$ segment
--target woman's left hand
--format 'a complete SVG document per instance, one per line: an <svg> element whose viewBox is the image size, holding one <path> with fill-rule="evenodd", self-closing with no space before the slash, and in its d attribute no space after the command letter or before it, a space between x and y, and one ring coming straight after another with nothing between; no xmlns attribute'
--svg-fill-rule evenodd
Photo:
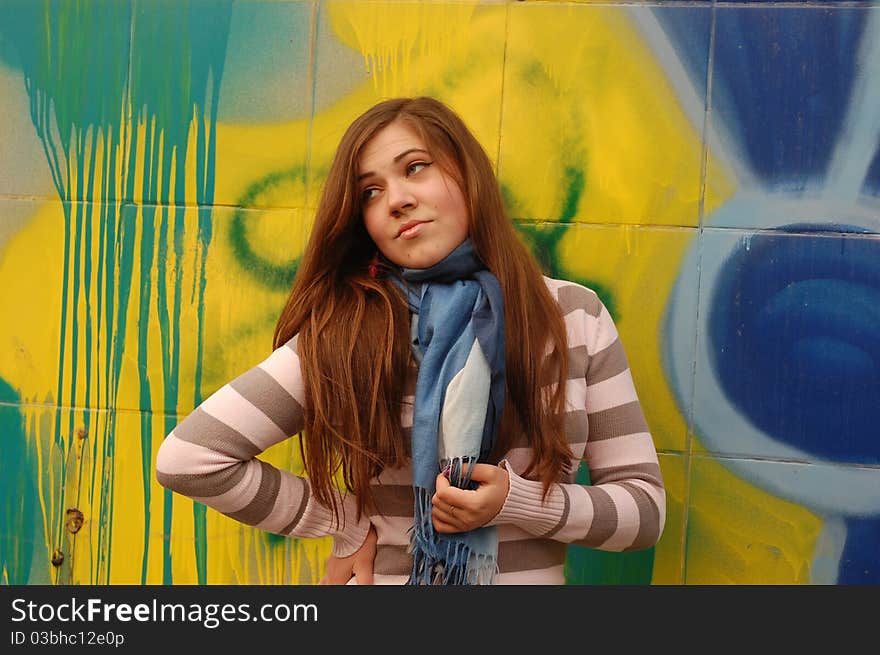
<svg viewBox="0 0 880 655"><path fill-rule="evenodd" d="M501 509L507 497L509 489L509 474L503 467L486 464L475 464L470 479L480 484L475 490L465 490L453 486L442 472L436 478L436 491L432 499L432 508L433 526L438 533L455 533L469 531L484 525L493 519Z"/></svg>

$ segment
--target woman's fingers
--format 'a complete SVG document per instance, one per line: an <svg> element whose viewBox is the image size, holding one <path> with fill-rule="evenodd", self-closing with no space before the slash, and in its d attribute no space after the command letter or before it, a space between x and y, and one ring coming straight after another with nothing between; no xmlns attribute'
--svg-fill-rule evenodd
<svg viewBox="0 0 880 655"><path fill-rule="evenodd" d="M371 525L363 544L351 555L341 558L330 555L325 563L325 573L323 578L319 581L318 585L345 585L354 577L358 585L373 585L373 569L376 552L377 536L375 526Z"/></svg>
<svg viewBox="0 0 880 655"><path fill-rule="evenodd" d="M479 482L489 482L498 478L499 472L499 467L492 465L479 463L474 465L471 474L471 480Z"/></svg>
<svg viewBox="0 0 880 655"><path fill-rule="evenodd" d="M473 523L471 513L466 509L459 507L451 506L440 501L435 499L432 503L432 521L436 531L443 533L451 533L468 531L477 526Z"/></svg>
<svg viewBox="0 0 880 655"><path fill-rule="evenodd" d="M436 477L434 498L440 497L447 505L456 506L466 506L468 502L468 498L473 494L473 490L464 490L451 485L449 481L442 472Z"/></svg>
<svg viewBox="0 0 880 655"><path fill-rule="evenodd" d="M373 575L374 563L377 547L377 534L375 526L371 525L367 536L364 543L353 556L352 571L358 585L373 585Z"/></svg>
<svg viewBox="0 0 880 655"><path fill-rule="evenodd" d="M500 467L483 464L476 464L471 479L479 483L475 490L460 489L450 484L442 473L437 477L435 494L432 498L433 511L438 515L438 521L443 527L440 532L457 532L471 530L486 524L496 516L507 498L509 487L509 476L507 471Z"/></svg>
<svg viewBox="0 0 880 655"><path fill-rule="evenodd" d="M324 577L319 581L318 585L344 585L352 577L353 573L351 566L343 562L338 558L330 556L326 562Z"/></svg>
<svg viewBox="0 0 880 655"><path fill-rule="evenodd" d="M446 513L440 512L432 512L432 521L435 531L446 534L465 532L470 529L462 522L449 517Z"/></svg>
<svg viewBox="0 0 880 655"><path fill-rule="evenodd" d="M371 561L367 563L360 563L356 564L353 571L356 582L359 585L373 585L373 562Z"/></svg>

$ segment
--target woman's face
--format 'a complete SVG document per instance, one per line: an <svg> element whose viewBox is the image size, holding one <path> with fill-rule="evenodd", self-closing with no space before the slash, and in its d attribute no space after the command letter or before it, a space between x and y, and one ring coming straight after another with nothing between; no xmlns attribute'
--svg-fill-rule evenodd
<svg viewBox="0 0 880 655"><path fill-rule="evenodd" d="M357 164L365 227L379 250L393 263L406 268L427 268L439 262L467 238L469 217L465 198L457 182L445 173L417 132L401 121L394 121L377 133L363 148Z"/></svg>

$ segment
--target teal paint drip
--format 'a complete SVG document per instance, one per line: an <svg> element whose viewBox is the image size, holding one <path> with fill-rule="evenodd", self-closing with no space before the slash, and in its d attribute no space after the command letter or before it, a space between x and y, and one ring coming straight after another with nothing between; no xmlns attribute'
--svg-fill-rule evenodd
<svg viewBox="0 0 880 655"><path fill-rule="evenodd" d="M184 2L156 4L137 1L133 27L131 82L133 124L148 122L163 139L163 179L158 182L161 195L145 185L144 203L159 202L174 207L173 244L175 278L171 288L167 288L167 269L163 268L158 281L157 308L160 313L160 331L166 335L161 338L166 426L170 432L179 401L179 346L183 248L185 229L183 205L186 198L187 183L192 182L198 205L210 205L213 201L217 104L225 57L232 3L227 0L213 3ZM200 403L203 309L206 252L210 242L210 212L205 216L200 207L198 233L201 256L196 276L199 280L196 394ZM197 574L200 585L207 582L207 544L204 512L194 514L196 541ZM195 122L196 180L186 180L184 164L188 155L191 116ZM170 543L165 541L163 556L163 582L172 585ZM164 501L166 530L170 530L171 503L167 492ZM145 430L142 435L144 456L151 452L151 432ZM172 177L176 181L174 198L168 194ZM154 155L149 159L154 176L156 159ZM149 490L145 494L145 508L149 506ZM167 258L170 253L163 249L162 257ZM173 152L176 169L171 165Z"/></svg>
<svg viewBox="0 0 880 655"><path fill-rule="evenodd" d="M216 138L206 138L204 129L197 133L196 148L196 170L204 170L205 174L202 187L197 190L197 201L200 206L198 213L198 250L197 285L192 292L197 293L196 301L198 326L204 325L204 299L207 279L205 274L208 249L212 239L213 231L212 217L209 209L202 209L203 205L212 206L214 197L214 177L216 154ZM197 578L200 584L207 584L207 507L200 503L193 503L194 538L196 554ZM203 400L202 387L204 340L204 331L200 328L197 333L197 353L194 380L194 406L198 406ZM220 85L215 83L212 88L209 124L213 131L217 121ZM215 74L218 81L222 78L224 58L217 58L215 62ZM166 515L165 533L170 534L170 509ZM171 492L166 491L166 506L170 505ZM228 14L226 27L228 31Z"/></svg>
<svg viewBox="0 0 880 655"><path fill-rule="evenodd" d="M63 208L64 224L64 244L63 255L64 269L62 282L59 348L58 375L55 403L62 406L64 397L63 386L63 377L65 357L66 332L68 304L68 297L70 282L69 270L70 266L71 234L71 222L69 205L65 204ZM61 446L61 413L57 412L56 417L54 436L56 445Z"/></svg>
<svg viewBox="0 0 880 655"><path fill-rule="evenodd" d="M138 347L137 352L139 380L139 406L141 410L141 450L142 485L144 491L145 521L145 535L149 534L150 515L148 510L150 501L150 478L152 474L151 447L151 415L150 411L152 400L150 380L148 373L148 327L150 316L151 294L152 284L151 273L155 244L155 214L157 209L154 205L144 204L141 213L142 222L140 256L140 302L138 310ZM144 166L144 184L145 194L150 187L149 171L155 171L156 161L151 161L152 167ZM148 555L148 541L146 541L142 558L142 584L145 584ZM152 133L152 129L148 128L147 142L147 155L156 150L150 146L152 138L154 146L156 140ZM160 281L159 288L163 288Z"/></svg>
<svg viewBox="0 0 880 655"><path fill-rule="evenodd" d="M109 391L107 387L110 375L109 367L110 363L109 345L112 334L109 325L105 325L105 302L109 303L110 295L106 294L100 282L105 279L106 253L110 250L107 246L108 222L108 208L105 196L99 208L98 247L96 278L97 284L95 302L98 319L95 326L95 340L101 349L97 359L105 364L103 370L98 372L99 386L95 401L98 407L109 406ZM99 466L93 464L89 484L89 505L94 507L94 501L95 477ZM93 439L90 445L92 461L97 462L95 457L98 439ZM103 173L102 189L106 189L107 171ZM106 343L102 343L102 337L105 332L107 336ZM91 347L86 349L91 353Z"/></svg>
<svg viewBox="0 0 880 655"><path fill-rule="evenodd" d="M30 2L26 0L9 0L0 9L0 31L9 48L5 51L13 67L21 69L30 101L31 118L40 139L63 210L65 226L58 374L55 402L62 407L90 407L93 402L90 393L93 370L93 327L91 321L92 201L98 163L95 150L97 131L101 126L119 125L125 112L131 15L129 3L104 0L89 2ZM66 426L62 428L62 412L56 412L53 438L65 461L71 447L74 413L70 412ZM115 332L112 323L113 308L107 303L101 304L109 310L103 318L106 338ZM87 352L83 363L76 358L81 335ZM122 142L107 139L104 152L113 152ZM110 181L113 168L104 162L102 168L103 180ZM84 327L79 325L77 317L82 306L87 317ZM76 188L71 188L72 166L78 171ZM124 317L126 287L117 313ZM63 490L68 472L62 468L59 485ZM109 516L109 508L102 508L106 516L97 519L102 527ZM108 265L99 272L110 277L112 270ZM84 372L85 382L78 381L80 366ZM64 517L55 517L58 531ZM65 370L67 357L71 357L70 370ZM92 137L90 149L86 147L88 134ZM114 368L117 384L119 367ZM71 384L65 390L65 378ZM119 135L118 128L109 133Z"/></svg>
<svg viewBox="0 0 880 655"><path fill-rule="evenodd" d="M199 272L194 280L194 293L197 293L196 301L198 326L204 325L204 299L207 279L205 274L207 255L212 236L212 225L210 209L198 209L199 222L198 243L198 265L195 269ZM193 514L194 536L198 583L203 585L207 583L207 507L200 503L193 503ZM196 367L194 377L194 406L200 405L203 400L202 387L204 340L204 331L200 328L197 333L197 348ZM170 534L171 510L170 512L171 491L165 490L165 505L169 508L166 513L165 534ZM213 177L214 163L214 142L212 139L208 159L208 169ZM210 191L204 197L213 199L213 179ZM212 125L216 118L216 110L212 118ZM216 106L216 99L212 106Z"/></svg>
<svg viewBox="0 0 880 655"><path fill-rule="evenodd" d="M0 477L0 584L11 585L39 584L40 581L30 580L34 552L46 552L45 544L36 545L37 538L42 541L38 524L39 518L39 500L36 482L38 474L36 457L29 446L24 418L16 405L0 405L0 431L4 446L4 459L16 463ZM19 393L7 382L0 377L0 396L14 399L16 403L20 402Z"/></svg>
<svg viewBox="0 0 880 655"><path fill-rule="evenodd" d="M75 203L70 207L71 213L75 215L74 242L73 248L71 281L72 291L70 302L72 308L70 336L71 340L70 355L70 390L65 404L71 408L80 407L77 396L79 360L79 340L80 334L79 315L82 253L83 219L83 203ZM67 436L69 442L74 432L75 413L71 411L68 415Z"/></svg>
<svg viewBox="0 0 880 655"><path fill-rule="evenodd" d="M86 319L85 334L85 375L86 373L84 407L91 407L91 396L93 361L93 336L91 291L92 283L92 223L94 208L94 203L83 203L85 229L84 240L90 256L85 257L83 262L85 315ZM86 177L87 181L86 198L94 198L94 190L98 126L91 126L91 135L90 158ZM87 416L85 426L86 432L90 431Z"/></svg>
<svg viewBox="0 0 880 655"><path fill-rule="evenodd" d="M130 294L134 278L134 255L137 232L134 211L123 209L119 214L118 232L114 233L117 227L114 222L108 220L108 251L106 291L108 300L105 318L108 326L107 347L112 356L109 368L113 375L108 377L109 392L108 407L116 407L125 341ZM106 472L101 489L102 501L100 505L101 511L99 518L101 526L108 526L106 540L101 530L99 541L99 579L106 585L110 581L110 555L112 544L112 532L109 528L112 521L112 500L113 494L112 477L108 484ZM102 461L112 461L115 450L116 414L112 409L105 424L103 444L104 449ZM114 320L113 306L109 303L109 298L118 298L118 310ZM135 159L137 146L133 145L129 153L129 162ZM116 263L116 279L109 273ZM126 177L127 183L134 178Z"/></svg>
<svg viewBox="0 0 880 655"><path fill-rule="evenodd" d="M146 201L156 198L158 163L152 150L139 154L135 130L141 121L150 126L148 142L162 138L167 156L175 151L176 198L162 198L178 205L186 195L185 168L191 117L196 118L197 170L194 185L198 204L213 203L217 106L228 37L232 0L213 2L150 3L137 1L101 0L38 3L27 0L7 0L0 8L0 55L14 68L22 69L32 118L65 214L64 273L62 285L58 377L55 401L61 406L91 405L94 349L101 349L104 365L99 374L97 403L116 408L131 286L138 284L141 290L138 319L149 319L152 287L143 283L150 270L141 265L135 281L135 244L138 233L151 244L156 237L147 221L139 226L129 201L134 200L137 164L144 156ZM92 447L93 462L112 462L102 470L97 582L108 582L111 562L113 459L116 435L116 415L111 411L103 429L104 452L97 458L97 438ZM211 212L199 213L198 351L196 401L201 402L201 366L206 254L211 238ZM142 415L141 436L145 498L144 554L141 581L145 582L148 551L150 488L152 477L152 429ZM177 404L179 377L179 342L162 351L167 406ZM195 514L200 583L206 582L205 511ZM92 253L92 207L76 206L76 226L69 202L102 202L97 253ZM67 451L73 428L73 414L63 430L61 413L56 414L54 435L57 445ZM166 327L179 336L181 285L175 279L173 304ZM142 411L155 411L148 379L139 381ZM142 372L146 363L146 320L138 324L139 364ZM179 268L184 224L180 213L175 228L175 254ZM91 274L96 274L98 322L92 324ZM164 581L170 583L171 559L167 540L163 555ZM94 143L99 128L104 138L103 161L97 161ZM122 178L116 179L116 150L122 146ZM86 375L85 393L77 399L79 369ZM71 165L77 165L79 185L71 190ZM82 363L75 358L82 337L87 353ZM96 175L102 175L101 198L94 198ZM86 310L85 326L77 323L82 301ZM165 517L166 533L170 528L170 511ZM171 175L170 158L162 170ZM72 351L71 371L64 368ZM99 472L96 465L91 472L93 482ZM138 254L152 256L148 246ZM164 294L166 279L157 284ZM84 147L90 133L92 148Z"/></svg>
<svg viewBox="0 0 880 655"><path fill-rule="evenodd" d="M225 48L228 37L231 12L231 5L226 5L226 13L218 16L218 25L213 26L223 37L223 56L215 56L212 62L215 82L212 88L209 115L210 136L205 143L201 138L205 131L199 131L199 154L205 145L207 160L202 167L197 153L197 170L204 171L201 190L197 196L197 202L201 205L212 206L214 201L216 150L216 130L219 102L220 82L222 78L225 59ZM197 334L197 357L196 361L194 401L196 406L203 401L201 389L202 373L203 338L204 332L201 328L204 324L204 298L206 283L206 262L208 249L213 234L211 211L199 209L199 229L198 233L200 258L198 270L199 288L197 307L198 323L200 327ZM207 506L194 502L193 512L197 575L198 582L203 585L207 583Z"/></svg>

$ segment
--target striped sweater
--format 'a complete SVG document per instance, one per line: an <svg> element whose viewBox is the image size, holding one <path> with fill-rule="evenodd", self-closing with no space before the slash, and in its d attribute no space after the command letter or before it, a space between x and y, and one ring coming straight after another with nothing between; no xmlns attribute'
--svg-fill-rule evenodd
<svg viewBox="0 0 880 655"><path fill-rule="evenodd" d="M644 549L656 544L665 523L665 493L655 448L638 399L624 351L610 314L593 291L575 283L544 278L564 317L567 334L569 371L566 387L565 433L575 459L567 479L552 485L549 495L543 500L541 482L521 476L532 455L527 443L515 444L500 463L510 474L510 487L504 505L490 524L498 526L499 547L497 584L562 584L567 543L611 551ZM158 483L246 524L286 536L303 538L333 536L332 554L348 556L363 543L371 522L377 530L378 545L374 568L375 584L405 584L411 567L411 557L407 552L414 507L411 468L387 469L372 482L378 511L357 521L353 496L342 495L343 516L337 523L331 510L316 501L306 479L276 468L256 458L263 450L299 432L303 426L304 390L295 336L261 363L219 389L174 428L161 445L156 459ZM402 426L411 428L415 378L403 403ZM591 484L583 485L574 482L581 461L588 467Z"/></svg>

